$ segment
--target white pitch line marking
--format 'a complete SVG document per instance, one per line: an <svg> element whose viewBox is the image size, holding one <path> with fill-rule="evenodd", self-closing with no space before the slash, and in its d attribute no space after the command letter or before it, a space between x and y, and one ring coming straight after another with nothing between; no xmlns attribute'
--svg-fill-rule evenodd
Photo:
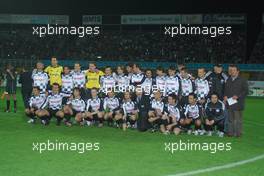
<svg viewBox="0 0 264 176"><path fill-rule="evenodd" d="M261 155L260 155L256 157L250 158L252 159L243 160L236 162L231 163L219 166L212 167L204 169L200 169L192 171L180 173L168 175L169 176L189 176L198 174L202 173L215 171L218 170L226 169L231 168L242 165L249 163L254 162L258 160L264 159L264 154L263 154Z"/></svg>

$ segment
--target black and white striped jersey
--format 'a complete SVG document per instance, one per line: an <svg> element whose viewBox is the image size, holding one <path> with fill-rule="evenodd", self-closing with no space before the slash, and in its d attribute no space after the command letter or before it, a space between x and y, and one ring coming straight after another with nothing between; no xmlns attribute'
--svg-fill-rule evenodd
<svg viewBox="0 0 264 176"><path fill-rule="evenodd" d="M201 109L197 104L193 105L189 104L187 105L186 105L184 109L185 109L185 112L184 113L185 117L195 119L199 118L201 115Z"/></svg>
<svg viewBox="0 0 264 176"><path fill-rule="evenodd" d="M118 75L116 74L114 77L116 81L118 90L118 92L125 92L126 88L127 90L130 83L130 77L129 79L128 75L124 74Z"/></svg>
<svg viewBox="0 0 264 176"><path fill-rule="evenodd" d="M145 79L145 75L141 72L140 73L136 73L132 74L130 84L134 86L142 85Z"/></svg>
<svg viewBox="0 0 264 176"><path fill-rule="evenodd" d="M43 107L46 108L54 110L61 110L62 108L62 104L63 94L61 93L56 94L52 93L51 92L49 96L48 94L45 104L44 103Z"/></svg>
<svg viewBox="0 0 264 176"><path fill-rule="evenodd" d="M168 96L169 94L173 94L173 93L177 95L178 95L179 89L179 80L177 76L167 76L166 78L165 85L166 95Z"/></svg>
<svg viewBox="0 0 264 176"><path fill-rule="evenodd" d="M209 93L210 89L209 88L209 84L207 80L206 79L198 78L195 81L195 93L197 96L198 100L200 100L206 98Z"/></svg>
<svg viewBox="0 0 264 176"><path fill-rule="evenodd" d="M111 111L115 111L119 109L120 109L120 103L119 99L115 97L111 97L110 99L110 97L106 97L105 99L104 97L104 105L103 103L104 110L108 110L109 109Z"/></svg>
<svg viewBox="0 0 264 176"><path fill-rule="evenodd" d="M44 92L46 91L49 80L48 74L43 71L37 71L32 73L33 86L36 86L40 88L40 92L42 93L46 93Z"/></svg>
<svg viewBox="0 0 264 176"><path fill-rule="evenodd" d="M43 94L42 94L38 96L32 96L29 100L29 107L31 108L42 109L44 104L45 104L46 98L47 97Z"/></svg>
<svg viewBox="0 0 264 176"><path fill-rule="evenodd" d="M181 94L183 96L188 96L189 94L194 92L194 88L193 81L189 78L183 78L181 79L180 80L180 84L181 88L180 86Z"/></svg>
<svg viewBox="0 0 264 176"><path fill-rule="evenodd" d="M72 71L71 73L73 81L73 83L74 87L83 88L85 87L86 79L86 71L82 71L76 72L77 71Z"/></svg>
<svg viewBox="0 0 264 176"><path fill-rule="evenodd" d="M102 92L107 92L107 89L112 88L113 90L116 84L116 80L113 75L104 75L100 77L100 88Z"/></svg>
<svg viewBox="0 0 264 176"><path fill-rule="evenodd" d="M65 97L69 97L72 93L74 87L73 78L71 74L67 74L69 75L62 75L62 84L61 91L64 95Z"/></svg>
<svg viewBox="0 0 264 176"><path fill-rule="evenodd" d="M164 95L165 95L165 91L166 81L166 76L156 76L154 79L154 84L156 87L154 88L160 90L163 94Z"/></svg>
<svg viewBox="0 0 264 176"><path fill-rule="evenodd" d="M142 87L144 91L145 95L150 95L152 91L153 82L153 78L152 77L150 78L146 77L142 85Z"/></svg>
<svg viewBox="0 0 264 176"><path fill-rule="evenodd" d="M137 107L136 102L135 102L131 100L127 101L123 101L122 106L123 112L125 116L132 113L134 110L137 110Z"/></svg>
<svg viewBox="0 0 264 176"><path fill-rule="evenodd" d="M160 110L162 113L164 110L164 102L161 100L152 99L150 103L151 106L150 110L155 110L153 111L157 110Z"/></svg>
<svg viewBox="0 0 264 176"><path fill-rule="evenodd" d="M96 98L91 98L87 100L86 109L86 111L93 112L98 111L102 111L103 109L103 101L98 97Z"/></svg>
<svg viewBox="0 0 264 176"><path fill-rule="evenodd" d="M67 103L67 105L71 105L72 109L78 112L84 112L86 107L85 101L80 98L76 98L69 100Z"/></svg>
<svg viewBox="0 0 264 176"><path fill-rule="evenodd" d="M178 122L181 117L181 113L177 105L173 105L167 104L165 106L165 111L164 109L166 115L167 114L168 116L172 116L176 118L176 119Z"/></svg>

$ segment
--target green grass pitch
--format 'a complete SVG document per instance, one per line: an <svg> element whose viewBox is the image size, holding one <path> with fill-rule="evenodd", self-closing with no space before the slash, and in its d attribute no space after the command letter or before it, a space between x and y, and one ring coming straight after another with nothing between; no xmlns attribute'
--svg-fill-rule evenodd
<svg viewBox="0 0 264 176"><path fill-rule="evenodd" d="M100 129L95 127L82 127L76 126L69 128L63 125L58 127L53 123L47 126L27 124L27 117L24 115L20 93L18 99L19 109L17 113L4 113L3 111L5 104L2 99L0 106L1 110L0 115L0 175L7 176L27 176L31 175L38 176L54 175L75 176L82 176L86 175L93 176L162 176L218 166L249 159L260 155L264 153L264 105L264 99L248 98L246 102L246 110L244 114L244 135L240 138L219 138L215 136L210 137L206 136L189 136L185 134L178 136L170 135L166 136L159 133L152 134L148 132L143 133L133 130L129 130L125 132L114 128L104 127ZM100 151L90 151L80 154L75 151L47 151L40 153L32 150L32 142L46 142L48 139L52 141L57 140L61 142L100 142ZM218 151L214 154L207 151L178 151L172 154L164 150L164 142L180 142L178 140L196 142L232 142L232 151ZM243 175L260 176L264 175L263 159L232 168L198 174L202 176L212 175L217 176L234 176Z"/></svg>

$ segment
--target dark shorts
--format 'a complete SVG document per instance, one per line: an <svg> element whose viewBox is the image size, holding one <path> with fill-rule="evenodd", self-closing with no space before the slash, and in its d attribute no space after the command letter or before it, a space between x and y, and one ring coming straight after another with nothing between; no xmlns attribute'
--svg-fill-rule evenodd
<svg viewBox="0 0 264 176"><path fill-rule="evenodd" d="M61 110L57 110L49 109L48 110L50 117L56 116L56 113Z"/></svg>
<svg viewBox="0 0 264 176"><path fill-rule="evenodd" d="M6 86L5 91L9 94L16 94L16 86Z"/></svg>
<svg viewBox="0 0 264 176"><path fill-rule="evenodd" d="M84 113L80 111L77 111L73 109L72 112L73 112L73 116L75 116L79 113Z"/></svg>

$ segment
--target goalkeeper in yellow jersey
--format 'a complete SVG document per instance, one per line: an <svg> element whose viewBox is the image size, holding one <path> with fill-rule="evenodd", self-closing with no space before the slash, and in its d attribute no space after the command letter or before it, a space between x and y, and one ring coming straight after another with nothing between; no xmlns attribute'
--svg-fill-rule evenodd
<svg viewBox="0 0 264 176"><path fill-rule="evenodd" d="M47 67L46 67L44 71L48 74L50 79L50 83L48 84L53 85L54 83L58 83L61 87L62 81L61 76L63 71L63 67L59 65L58 66L58 61L56 57L52 57L51 60L51 65Z"/></svg>

